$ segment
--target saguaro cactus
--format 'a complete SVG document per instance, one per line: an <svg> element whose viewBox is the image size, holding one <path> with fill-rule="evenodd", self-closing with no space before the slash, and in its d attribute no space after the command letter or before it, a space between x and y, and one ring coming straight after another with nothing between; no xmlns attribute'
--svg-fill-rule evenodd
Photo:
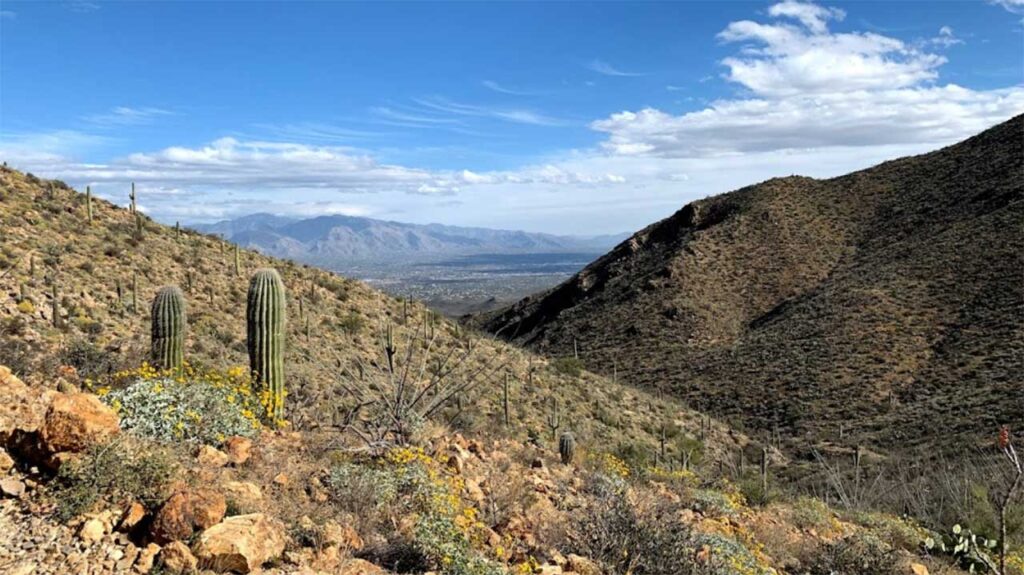
<svg viewBox="0 0 1024 575"><path fill-rule="evenodd" d="M283 419L285 390L284 373L284 353L286 317L285 287L277 271L271 268L257 270L251 279L247 300L247 343L251 369L261 387L269 392L272 400L271 413L275 419Z"/></svg>
<svg viewBox="0 0 1024 575"><path fill-rule="evenodd" d="M151 312L152 317L151 340L151 358L155 367L163 370L180 369L184 359L184 348L186 321L185 299L180 289L176 286L164 286L158 291L152 303Z"/></svg>
<svg viewBox="0 0 1024 575"><path fill-rule="evenodd" d="M86 191L86 197L87 219L89 224L92 224L94 217L91 190L90 186L87 186Z"/></svg>
<svg viewBox="0 0 1024 575"><path fill-rule="evenodd" d="M562 463L567 465L571 463L574 457L575 453L576 442L573 434L569 431L562 433L559 439L559 452Z"/></svg>

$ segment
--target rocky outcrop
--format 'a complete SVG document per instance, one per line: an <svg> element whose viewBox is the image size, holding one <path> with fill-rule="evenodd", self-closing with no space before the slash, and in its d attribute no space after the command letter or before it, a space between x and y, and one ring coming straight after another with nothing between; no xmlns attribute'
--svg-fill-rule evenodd
<svg viewBox="0 0 1024 575"><path fill-rule="evenodd" d="M260 513L231 517L205 530L200 536L195 548L195 553L202 567L239 573L249 573L281 555L285 547L285 528L283 524Z"/></svg>
<svg viewBox="0 0 1024 575"><path fill-rule="evenodd" d="M119 432L118 417L112 409L105 405L94 395L82 393L63 394L58 392L52 398L39 434L42 448L50 454L65 452L77 453L108 440Z"/></svg>

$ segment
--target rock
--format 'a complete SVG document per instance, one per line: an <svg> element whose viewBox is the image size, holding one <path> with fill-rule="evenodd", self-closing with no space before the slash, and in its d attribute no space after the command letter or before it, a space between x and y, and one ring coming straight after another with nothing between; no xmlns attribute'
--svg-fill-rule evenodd
<svg viewBox="0 0 1024 575"><path fill-rule="evenodd" d="M220 522L226 512L226 501L223 495L211 489L200 488L189 491L180 491L171 496L163 505L154 518L150 533L159 542L165 542L186 539L192 535L195 530L206 529Z"/></svg>
<svg viewBox="0 0 1024 575"><path fill-rule="evenodd" d="M278 474L273 478L273 482L278 485L282 486L286 486L290 483L290 479L287 474L282 472Z"/></svg>
<svg viewBox="0 0 1024 575"><path fill-rule="evenodd" d="M118 526L118 530L122 532L131 532L142 520L146 514L145 508L137 502L133 502L125 511L120 520Z"/></svg>
<svg viewBox="0 0 1024 575"><path fill-rule="evenodd" d="M261 489L256 485L250 482L234 481L228 481L222 485L225 496L243 509L254 510L258 509L263 500L263 495Z"/></svg>
<svg viewBox="0 0 1024 575"><path fill-rule="evenodd" d="M228 464L229 458L227 454L209 445L204 445L199 448L196 458L199 464L204 466L215 467L222 467Z"/></svg>
<svg viewBox="0 0 1024 575"><path fill-rule="evenodd" d="M167 572L174 574L185 574L194 572L197 568L197 559L185 544L179 541L175 541L166 545L160 550L159 555L160 565L162 565Z"/></svg>
<svg viewBox="0 0 1024 575"><path fill-rule="evenodd" d="M0 448L0 474L5 474L9 472L14 466L15 462L10 456L4 449Z"/></svg>
<svg viewBox="0 0 1024 575"><path fill-rule="evenodd" d="M119 431L118 418L115 412L104 404L95 396L83 393L71 394L56 393L53 398L40 431L40 437L44 449L49 453L68 452L78 453L107 440Z"/></svg>
<svg viewBox="0 0 1024 575"><path fill-rule="evenodd" d="M383 575L387 572L376 565L365 560L353 558L344 564L341 568L337 575Z"/></svg>
<svg viewBox="0 0 1024 575"><path fill-rule="evenodd" d="M593 561L584 557L574 554L569 554L566 560L566 565L569 571L581 575L602 575L602 571L598 565Z"/></svg>
<svg viewBox="0 0 1024 575"><path fill-rule="evenodd" d="M84 541L88 543L95 543L102 540L106 533L106 529L102 521L96 518L85 521L79 531L79 537Z"/></svg>
<svg viewBox="0 0 1024 575"><path fill-rule="evenodd" d="M0 365L0 395L3 399L0 403L0 445L5 446L11 453L16 455L35 446L37 432L44 419L49 398L54 392L31 388L14 375L9 368Z"/></svg>
<svg viewBox="0 0 1024 575"><path fill-rule="evenodd" d="M36 568L37 566L35 562L25 562L20 564L13 567L12 570L8 572L8 575L34 575L36 572Z"/></svg>
<svg viewBox="0 0 1024 575"><path fill-rule="evenodd" d="M250 439L239 436L234 436L225 441L223 446L224 450L227 454L230 463L236 466L240 466L247 462L251 456L252 442Z"/></svg>
<svg viewBox="0 0 1024 575"><path fill-rule="evenodd" d="M929 575L929 570L925 565L917 563L911 563L910 568L913 575Z"/></svg>
<svg viewBox="0 0 1024 575"><path fill-rule="evenodd" d="M281 555L285 547L285 525L260 513L231 517L218 524L211 527L202 532L196 545L196 555L202 566L211 568L215 567L221 571L233 571L241 573L248 573Z"/></svg>
<svg viewBox="0 0 1024 575"><path fill-rule="evenodd" d="M140 552L134 566L135 571L144 575L150 572L154 565L157 554L161 552L161 547L154 543L150 543Z"/></svg>
<svg viewBox="0 0 1024 575"><path fill-rule="evenodd" d="M0 493L7 497L18 498L24 494L26 488L25 483L20 480L13 478L9 478L0 480Z"/></svg>
<svg viewBox="0 0 1024 575"><path fill-rule="evenodd" d="M324 523L322 531L324 546L337 546L350 551L360 551L364 546L364 542L356 530L349 525L342 525L332 519Z"/></svg>

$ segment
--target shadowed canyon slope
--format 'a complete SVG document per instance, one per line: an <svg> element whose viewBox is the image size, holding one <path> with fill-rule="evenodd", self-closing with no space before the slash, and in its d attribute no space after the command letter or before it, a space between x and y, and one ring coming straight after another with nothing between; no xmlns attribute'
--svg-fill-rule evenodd
<svg viewBox="0 0 1024 575"><path fill-rule="evenodd" d="M932 443L953 436L976 437L993 432L998 421L1024 424L1024 116L1019 116L961 143L926 155L900 159L838 178L819 180L797 176L776 179L689 204L670 217L645 228L563 284L482 319L487 330L552 355L572 355L575 339L586 366L642 388L660 388L718 415L738 419L751 428L782 428L791 437L807 432L822 440L843 432L878 446Z"/></svg>

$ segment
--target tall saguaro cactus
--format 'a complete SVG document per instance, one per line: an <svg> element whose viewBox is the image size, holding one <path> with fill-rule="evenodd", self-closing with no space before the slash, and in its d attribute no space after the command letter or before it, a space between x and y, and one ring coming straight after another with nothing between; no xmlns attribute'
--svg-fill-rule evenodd
<svg viewBox="0 0 1024 575"><path fill-rule="evenodd" d="M86 200L87 216L87 220L90 225L93 223L94 217L92 198L90 186L86 186Z"/></svg>
<svg viewBox="0 0 1024 575"><path fill-rule="evenodd" d="M181 369L184 358L184 348L186 321L185 299L180 289L176 286L166 286L159 289L152 303L151 312L152 317L151 340L151 358L155 367L164 370Z"/></svg>
<svg viewBox="0 0 1024 575"><path fill-rule="evenodd" d="M284 354L286 319L285 287L278 272L271 268L257 270L250 281L247 299L247 344L250 361L250 367L262 388L270 392L272 400L271 413L275 420L283 419L285 391L284 372Z"/></svg>

